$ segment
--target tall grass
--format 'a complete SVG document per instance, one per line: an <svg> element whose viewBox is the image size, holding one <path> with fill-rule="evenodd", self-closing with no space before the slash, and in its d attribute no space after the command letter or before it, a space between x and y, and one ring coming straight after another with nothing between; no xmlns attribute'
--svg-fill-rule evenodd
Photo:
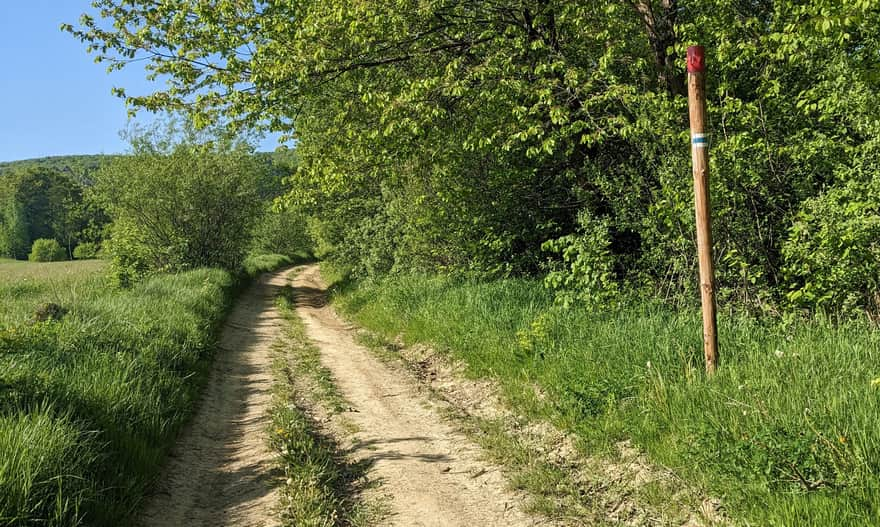
<svg viewBox="0 0 880 527"><path fill-rule="evenodd" d="M76 262L35 263L11 260L0 260L0 327L22 324L32 317L35 307L42 303L52 302L68 306L78 304L81 299L103 294L109 285L109 281L101 271L106 268L105 262L95 260Z"/></svg>
<svg viewBox="0 0 880 527"><path fill-rule="evenodd" d="M522 411L551 421L578 436L594 452L613 452L615 443L628 438L654 459L724 501L729 513L741 523L757 525L880 525L880 370L880 334L866 323L834 324L821 320L788 323L760 321L731 315L720 318L721 368L711 380L702 373L701 322L697 312L675 312L661 306L635 304L603 312L557 309L539 282L516 280L481 283L454 282L448 279L412 276L364 284L340 292L336 299L361 323L387 336L402 335L407 342L431 342L468 365L469 374L498 379L507 398Z"/></svg>
<svg viewBox="0 0 880 527"><path fill-rule="evenodd" d="M99 262L76 262L53 268L24 264L6 264L0 277L0 464L0 525L124 525L161 465L161 461L191 409L212 350L217 329L231 301L235 283L228 272L217 270L198 270L178 275L157 276L123 292L108 287ZM46 301L58 302L70 311L61 321L33 323L27 322L37 305Z"/></svg>
<svg viewBox="0 0 880 527"><path fill-rule="evenodd" d="M50 511L54 518L49 524L59 524L64 517L70 524L81 520L80 507L85 499L95 493L93 485L86 476L88 467L95 462L93 445L82 432L64 415L44 406L31 412L0 416L0 444L3 448L0 462L0 524L35 523L45 518L45 511Z"/></svg>

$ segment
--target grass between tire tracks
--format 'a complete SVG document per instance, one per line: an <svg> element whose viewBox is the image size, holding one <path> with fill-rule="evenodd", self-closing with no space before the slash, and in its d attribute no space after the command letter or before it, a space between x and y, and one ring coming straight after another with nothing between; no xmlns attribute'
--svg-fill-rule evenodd
<svg viewBox="0 0 880 527"><path fill-rule="evenodd" d="M628 442L647 455L652 464L667 467L701 494L720 498L733 523L760 525L841 525L864 526L880 524L880 379L880 334L866 324L834 324L820 320L779 323L722 315L720 341L724 364L712 380L702 374L699 312L674 312L656 305L632 305L603 312L557 309L539 282L511 279L482 284L435 277L399 276L380 282L338 287L335 300L355 321L389 339L401 336L406 344L429 343L450 358L466 364L466 375L496 381L507 404L530 419L546 421L577 438L580 451L614 459L620 444ZM668 498L662 489L645 488L644 497L659 504ZM557 485L549 472L546 488Z"/></svg>
<svg viewBox="0 0 880 527"><path fill-rule="evenodd" d="M375 524L384 514L384 505L379 502L367 502L361 498L362 491L371 484L366 478L367 464L348 461L335 436L357 432L356 427L339 415L350 407L337 389L329 371L321 365L318 348L306 337L304 325L295 312L294 290L288 285L277 299L279 310L286 323L282 338L276 343L274 367L276 379L271 410L270 445L278 455L278 462L284 473L281 509L284 525L303 527L366 526ZM318 422L325 422L334 421L337 429L332 433Z"/></svg>

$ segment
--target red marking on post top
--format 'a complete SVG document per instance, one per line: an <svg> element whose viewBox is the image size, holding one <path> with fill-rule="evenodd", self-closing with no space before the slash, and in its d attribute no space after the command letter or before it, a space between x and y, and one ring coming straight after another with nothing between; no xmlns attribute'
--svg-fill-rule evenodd
<svg viewBox="0 0 880 527"><path fill-rule="evenodd" d="M687 52L687 72L692 73L705 72L705 50L703 46L689 46Z"/></svg>

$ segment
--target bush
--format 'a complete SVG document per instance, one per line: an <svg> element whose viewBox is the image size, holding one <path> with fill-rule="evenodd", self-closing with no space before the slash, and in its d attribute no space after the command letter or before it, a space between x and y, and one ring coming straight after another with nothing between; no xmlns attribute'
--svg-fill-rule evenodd
<svg viewBox="0 0 880 527"><path fill-rule="evenodd" d="M66 260L66 252L55 239L36 239L33 244L29 256L29 260L33 262L53 262Z"/></svg>
<svg viewBox="0 0 880 527"><path fill-rule="evenodd" d="M545 286L555 291L557 302L566 307L574 303L592 307L603 306L618 296L618 286L614 279L613 268L614 261L610 249L609 227L607 220L599 220L585 210L578 215L579 233L544 242L543 247L545 251L560 254L562 261L554 264L545 279Z"/></svg>
<svg viewBox="0 0 880 527"><path fill-rule="evenodd" d="M89 242L85 242L80 244L74 249L73 254L74 259L79 260L89 259L93 259L97 258L99 248L98 244Z"/></svg>
<svg viewBox="0 0 880 527"><path fill-rule="evenodd" d="M141 144L133 155L117 158L97 173L96 193L107 209L112 220L109 239L103 243L113 265L114 273L123 286L145 275L160 272L177 272L202 267L217 267L229 270L240 268L250 244L254 220L259 217L261 205L261 182L266 173L266 166L245 149L227 149L209 144L197 145L183 143L166 149Z"/></svg>
<svg viewBox="0 0 880 527"><path fill-rule="evenodd" d="M787 298L797 306L851 314L867 310L873 313L880 313L880 193L880 177L866 183L854 181L830 190L822 196L806 201L790 231L783 250L786 274L792 285Z"/></svg>
<svg viewBox="0 0 880 527"><path fill-rule="evenodd" d="M281 254L292 257L302 252L310 252L312 245L310 237L306 231L307 221L305 215L295 210L288 209L280 211L267 210L262 216L254 228L251 249L251 254Z"/></svg>

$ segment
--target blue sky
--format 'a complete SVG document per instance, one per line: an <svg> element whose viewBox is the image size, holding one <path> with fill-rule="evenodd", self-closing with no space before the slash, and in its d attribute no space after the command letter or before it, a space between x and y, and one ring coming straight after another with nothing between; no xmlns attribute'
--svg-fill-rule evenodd
<svg viewBox="0 0 880 527"><path fill-rule="evenodd" d="M82 43L58 28L63 23L76 23L81 13L91 9L89 0L0 0L0 56L3 60L0 76L0 161L5 161L54 155L116 153L124 151L127 145L118 137L128 120L124 102L110 93L113 86L124 87L129 94L146 94L161 86L146 81L141 66L131 66L120 72L107 74L105 65L95 64ZM276 144L273 139L266 139L261 146L261 150L272 150ZM150 114L142 112L138 114L138 122L150 122Z"/></svg>

